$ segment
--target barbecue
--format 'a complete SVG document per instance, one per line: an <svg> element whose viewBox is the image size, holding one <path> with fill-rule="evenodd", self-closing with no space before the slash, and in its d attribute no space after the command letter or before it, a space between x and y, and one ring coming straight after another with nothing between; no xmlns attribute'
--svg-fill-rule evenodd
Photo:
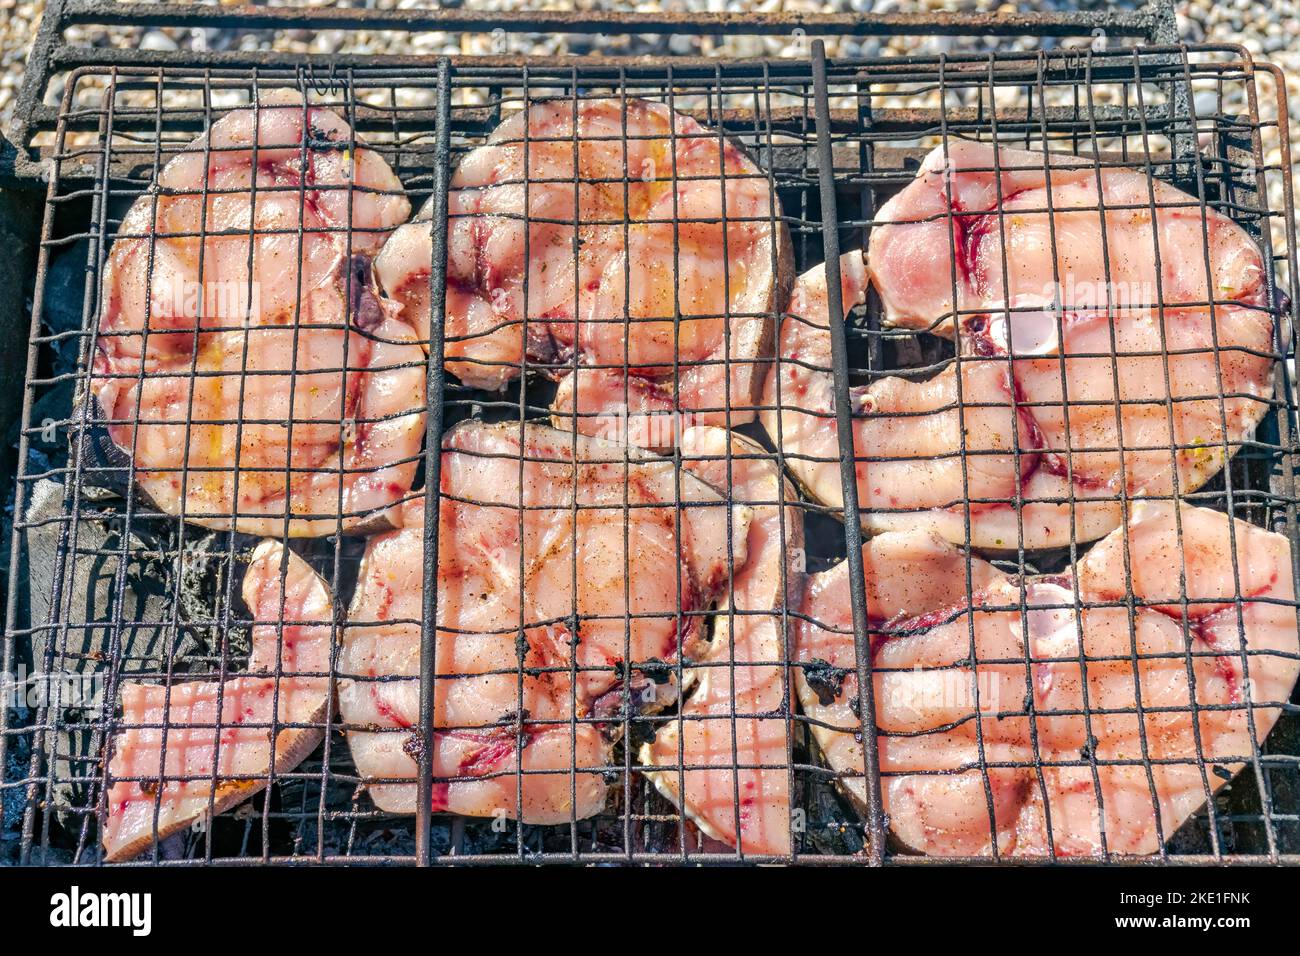
<svg viewBox="0 0 1300 956"><path fill-rule="evenodd" d="M711 15L130 6L50 2L2 167L43 204L19 427L3 672L31 677L6 699L0 733L3 856L42 863L736 863L912 865L955 860L1102 863L1300 862L1300 713L1296 583L1295 218L1283 75L1237 46L1175 43L1172 8L1043 15ZM277 31L298 28L723 35L993 34L1053 40L1031 51L835 59L815 40L800 58L298 55L72 48L62 38L70 23Z"/></svg>

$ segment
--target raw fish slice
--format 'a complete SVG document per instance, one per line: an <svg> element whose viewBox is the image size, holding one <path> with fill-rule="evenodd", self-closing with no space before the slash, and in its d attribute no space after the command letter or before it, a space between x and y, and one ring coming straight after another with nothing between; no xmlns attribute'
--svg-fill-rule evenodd
<svg viewBox="0 0 1300 956"><path fill-rule="evenodd" d="M178 681L169 686L128 681L120 688L123 714L112 744L103 845L108 862L130 859L175 832L226 810L262 790L271 771L271 737L275 727L274 773L288 773L322 741L328 698L333 606L326 584L299 556L268 539L255 549L241 589L253 621L252 648L247 673L224 681Z"/></svg>

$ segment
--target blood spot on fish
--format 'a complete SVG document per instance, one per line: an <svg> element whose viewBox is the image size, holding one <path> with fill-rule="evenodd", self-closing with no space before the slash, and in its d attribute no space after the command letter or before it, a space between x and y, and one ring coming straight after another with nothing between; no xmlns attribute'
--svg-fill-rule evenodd
<svg viewBox="0 0 1300 956"><path fill-rule="evenodd" d="M462 760L459 766L459 774L472 777L481 776L493 772L503 760L515 751L515 741L504 736L474 752ZM525 736L522 744L526 747L530 741L530 736Z"/></svg>
<svg viewBox="0 0 1300 956"><path fill-rule="evenodd" d="M377 685L372 684L371 694L377 711L390 725L405 729L409 729L413 724L395 711L382 694Z"/></svg>
<svg viewBox="0 0 1300 956"><path fill-rule="evenodd" d="M752 821L753 809L755 801L753 797L742 797L739 808L739 828L742 832L748 829Z"/></svg>
<svg viewBox="0 0 1300 956"><path fill-rule="evenodd" d="M444 782L435 782L432 787L432 812L442 812L449 809L450 785Z"/></svg>

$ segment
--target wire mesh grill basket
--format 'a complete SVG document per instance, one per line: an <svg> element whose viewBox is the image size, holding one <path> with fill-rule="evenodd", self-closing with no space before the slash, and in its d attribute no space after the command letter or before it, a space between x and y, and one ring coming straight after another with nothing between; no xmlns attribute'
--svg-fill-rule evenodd
<svg viewBox="0 0 1300 956"><path fill-rule="evenodd" d="M329 72L268 64L199 66L121 64L81 67L70 74L53 125L23 414L5 645L6 671L27 675L1 729L7 845L24 861L97 862L113 784L108 743L123 730L123 688L226 680L251 669L253 612L239 592L259 538L233 529L231 513L182 518L139 489L128 459L105 450L106 417L95 401L106 264L132 202L153 195L162 169L223 117L283 88L342 117L350 133L300 147L383 156L415 209L429 203L431 224L457 220L453 171L505 121L539 104L627 104L650 100L694 119L720 151L737 144L775 201L756 221L789 233L796 274L825 263L830 315L841 312L839 253L867 247L883 203L907 185L930 149L968 140L1082 156L1088 170L1137 169L1239 223L1264 252L1274 385L1253 435L1214 448L1228 464L1184 498L1296 539L1294 460L1294 215L1282 77L1235 47L1149 47L1131 50L1010 53L828 62L817 53L802 61L506 64L489 60L339 67ZM778 513L783 540L802 526L808 573L848 563L854 664L830 676L853 687L866 773L855 775L828 762L796 693L794 634L802 624L833 626L796 602L759 612L785 633L783 659L764 662L783 677L782 705L775 713L722 715L724 724L767 717L787 741L782 762L754 767L734 746L724 767L783 776L791 805L789 853L759 854L710 838L643 775L638 748L683 720L675 697L659 710L625 706L647 683L689 685L700 660L626 658L593 668L622 705L597 712L578 705L579 655L561 655L573 696L559 729L597 728L608 746L599 765L573 766L563 775L575 798L583 777L596 774L607 789L600 814L546 825L518 824L509 811L478 818L439 812L438 790L460 779L433 774L435 739L417 723L400 731L419 773L409 780L418 813L383 812L349 745L376 728L349 724L335 703L290 729L312 731L321 742L301 763L262 774L250 799L146 849L143 862L682 862L919 863L933 860L891 840L880 751L892 734L875 726L871 647L890 627L872 615L861 559L862 530L804 492ZM429 224L431 330L417 358L366 367L371 375L418 371L429 400L386 416L423 415L428 441L408 457L412 503L491 507L499 490L451 488L438 441L460 423L480 419L521 437L526 423L547 421L560 377L579 368L577 351L505 360L509 382L501 392L471 388L444 373L443 356L474 340L443 333L449 229ZM1199 759L1207 803L1148 857L1108 850L1071 861L1219 863L1300 859L1300 727L1295 699L1270 702L1278 723L1234 762ZM832 327L834 408L813 409L840 438L829 458L851 510L876 507L856 500L852 438L849 389L902 375L921 382L970 360L949 338L886 324L875 293ZM319 626L336 648L343 641L368 539L346 527L344 508L291 547L322 579L334 606L327 620L272 619L275 632ZM413 620L421 667L408 677L426 719L466 675L435 667L436 645L452 636L428 626L437 602L437 525L423 529L423 613ZM729 470L758 461L792 473L791 455L752 419L775 408L730 392L718 412L754 444L715 455ZM1025 547L1022 532L990 559L1012 581L1070 573L1094 546L1073 536L1050 551ZM646 615L681 636L747 613L682 604ZM544 731L522 708L523 683L547 670L519 660L520 708L493 725L508 748ZM631 636L635 614L585 611L574 588L562 623L574 632L609 619ZM312 425L260 419L241 399L231 420L188 420L185 429ZM981 747L975 770L993 818L999 760ZM729 514L778 503L725 492L712 503ZM630 482L645 469L625 444L608 462ZM688 508L677 485L666 503L679 545ZM733 684L756 665L723 657L710 665ZM1039 755L1012 765L1041 783L1054 761ZM677 345L691 330L680 301L667 314ZM673 167L643 178L673 190L690 181ZM334 653L323 675L333 685L356 679ZM635 509L626 497L602 508L626 529ZM1147 807L1161 800L1143 736ZM1085 747L1071 763L1094 773L1107 761ZM625 231L636 224L625 208L615 220L579 224ZM966 484L957 510L969 511L990 503ZM584 184L626 191L643 171L625 169L619 181ZM581 508L576 469L567 470L573 525ZM1034 609L1023 586L1007 612L1025 619ZM300 251L312 231L300 222L283 234ZM638 557L624 549L620 581L635 580ZM690 765L670 762L658 771L680 785ZM700 463L679 447L667 452L673 468ZM534 450L518 466L566 465ZM998 716L1045 717L1019 701ZM673 392L685 374L677 361L662 376ZM752 317L778 325L785 316L776 304ZM497 771L522 795L528 773ZM747 808L737 785L730 805L737 825ZM729 552L723 562L729 582L745 562ZM631 135L624 129L609 145L626 157ZM146 775L137 782L161 804L162 788ZM220 158L209 142L198 147L206 167ZM664 260L682 261L676 229ZM939 110L899 106L930 95ZM378 422L338 420L339 433ZM512 644L543 621L521 621ZM152 261L158 235L139 235ZM348 274L348 302L365 279ZM1150 221L1167 208L1151 194ZM1131 575L1119 604L1135 601ZM1235 607L1251 602L1236 580ZM183 465L181 482L206 479ZM1209 373L1223 376L1216 346ZM290 676L278 661L269 677Z"/></svg>

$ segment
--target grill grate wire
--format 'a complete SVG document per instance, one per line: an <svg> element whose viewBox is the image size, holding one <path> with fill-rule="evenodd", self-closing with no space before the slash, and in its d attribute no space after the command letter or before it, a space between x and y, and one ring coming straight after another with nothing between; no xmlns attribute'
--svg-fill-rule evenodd
<svg viewBox="0 0 1300 956"><path fill-rule="evenodd" d="M6 627L6 655L56 679L87 677L98 693L91 706L72 707L58 697L14 712L2 727L5 808L21 817L14 847L22 861L95 862L108 782L103 746L120 724L115 705L122 680L223 679L246 665L248 616L235 596L253 539L233 532L209 532L158 511L137 493L126 468L95 459L88 371L101 311L99 280L125 206L146 191L166 161L229 109L285 85L340 113L396 170L417 208L430 197L438 223L447 208L450 169L504 117L543 99L655 98L744 145L771 181L794 241L798 272L825 260L831 289L838 290L838 249L864 247L879 204L912 179L911 164L933 144L961 137L1103 155L1096 168L1133 167L1178 184L1246 226L1265 251L1274 302L1295 278L1294 216L1284 102L1277 122L1260 120L1256 83L1263 77L1283 97L1281 77L1232 47L964 56L828 63L816 44L810 61L690 66L512 66L438 63L437 70L347 67L325 79L302 68L84 66L71 75L58 111L29 346ZM707 841L640 777L629 745L600 770L615 784L607 813L553 828L419 813L413 818L391 817L370 807L330 708L322 748L296 770L267 775L267 791L198 832L173 839L140 858L154 864L293 862L728 862L756 857ZM833 792L833 777L809 742L805 717L793 714L786 772L808 825L792 834L800 863L925 863L889 845L881 803L868 644L870 634L856 522L839 523L829 508L803 500L812 569L850 560L863 741L868 755L868 808L862 818ZM1300 861L1300 738L1296 703L1287 703L1269 741L1253 740L1246 770L1151 858L1106 857L1113 863ZM1264 423L1213 483L1181 496L1283 532L1295 543L1294 302L1277 307L1277 386ZM857 506L847 398L849 385L907 369L923 373L963 360L930 335L883 329L875 300L832 333L845 501ZM521 423L545 416L552 392L538 372L564 370L525 359L518 382L501 396L468 389L444 378L442 324L434 321L426 368L430 411L416 492L436 514L440 466L436 440L445 428L468 417ZM341 482L337 533L294 545L324 575L341 610L351 594L362 543L342 534ZM419 806L431 806L432 713L447 674L434 676L435 629L421 627ZM1002 564L1018 575L1071 568L1087 549L1074 543L1064 555L1018 550ZM879 106L889 96L933 90L962 105L930 113ZM438 522L425 530L424 620L435 612ZM430 289L436 316L441 308L446 231L435 229ZM624 742L678 717L671 714L621 716ZM1188 89L1212 91L1214 116L1194 116ZM1228 114L1222 105L1233 86L1246 90L1247 115ZM1282 179L1284 208L1270 210L1266 185ZM427 96L426 109L398 107L399 93ZM785 455L769 444L763 455L786 471ZM1013 91L1027 94L1018 110L1001 105ZM634 615L618 615L629 640ZM737 756L733 737L732 768L753 769ZM727 412L754 408L728 398ZM980 748L986 794L990 763ZM571 625L585 621L574 598ZM741 665L722 663L733 683ZM630 695L634 664L621 679ZM783 628L799 613L781 609ZM633 503L619 508L625 528Z"/></svg>

